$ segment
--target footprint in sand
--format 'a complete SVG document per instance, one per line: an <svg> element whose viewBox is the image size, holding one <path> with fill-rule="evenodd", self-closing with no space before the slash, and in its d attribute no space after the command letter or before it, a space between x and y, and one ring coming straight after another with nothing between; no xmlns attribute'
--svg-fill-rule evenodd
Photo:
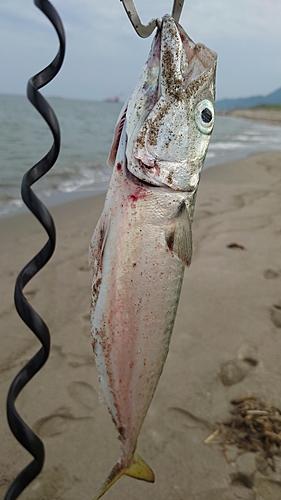
<svg viewBox="0 0 281 500"><path fill-rule="evenodd" d="M213 431L213 424L209 421L203 418L196 415L190 411L186 409L178 407L169 407L168 410L173 412L177 414L182 418L185 425L192 428L195 427L203 427L209 429Z"/></svg>
<svg viewBox="0 0 281 500"><path fill-rule="evenodd" d="M43 437L52 437L56 435L60 434L66 431L69 427L71 423L77 422L80 420L85 420L93 417L88 416L84 417L74 417L70 411L67 408L63 407L53 413L36 421L33 427L34 432Z"/></svg>
<svg viewBox="0 0 281 500"><path fill-rule="evenodd" d="M90 328L90 311L89 311L85 313L81 316L81 318L82 322L86 323Z"/></svg>
<svg viewBox="0 0 281 500"><path fill-rule="evenodd" d="M279 275L280 273L279 272L272 269L266 269L264 272L264 277L267 279L276 279Z"/></svg>
<svg viewBox="0 0 281 500"><path fill-rule="evenodd" d="M243 380L249 371L251 369L257 366L259 362L257 352L257 347L248 342L244 342L240 347L237 352L237 359L234 359L221 364L219 375L221 382L226 386L230 386L240 382Z"/></svg>
<svg viewBox="0 0 281 500"><path fill-rule="evenodd" d="M60 345L54 345L53 343L52 350L52 359L56 366L60 367L63 359L73 368L77 368L88 365L89 366L94 366L94 359L91 348L90 339L90 334L88 335L89 341L89 355L83 355L65 351L64 346ZM0 370L1 372L1 367Z"/></svg>
<svg viewBox="0 0 281 500"><path fill-rule="evenodd" d="M80 404L89 409L92 410L96 408L99 402L98 396L94 388L89 384L85 382L81 381L73 381L67 388L68 392L73 399Z"/></svg>
<svg viewBox="0 0 281 500"><path fill-rule="evenodd" d="M87 312L80 316L81 319L83 332L83 334L89 339L90 339L91 331L91 324L90 311Z"/></svg>
<svg viewBox="0 0 281 500"><path fill-rule="evenodd" d="M75 419L69 411L65 408L61 408L54 413L46 417L40 419L33 425L33 430L42 437L50 437L64 432L67 430L69 421L73 420Z"/></svg>
<svg viewBox="0 0 281 500"><path fill-rule="evenodd" d="M255 487L258 495L256 498L263 500L279 500L281 497L281 484L280 480L276 480L269 478L258 478L255 482Z"/></svg>
<svg viewBox="0 0 281 500"><path fill-rule="evenodd" d="M241 362L235 360L231 360L221 364L220 372L219 373L219 377L222 383L226 386L230 386L237 383L241 382L245 377L247 373L247 368L243 366Z"/></svg>
<svg viewBox="0 0 281 500"><path fill-rule="evenodd" d="M91 270L90 266L88 265L83 265L85 266L80 266L79 269L79 271L86 272L90 272Z"/></svg>
<svg viewBox="0 0 281 500"><path fill-rule="evenodd" d="M28 290L24 292L24 293L26 297L27 298L29 299L34 297L37 294L38 290L36 289L28 289Z"/></svg>
<svg viewBox="0 0 281 500"><path fill-rule="evenodd" d="M246 363L251 367L253 367L257 366L259 362L257 353L257 349L254 345L249 342L244 342L240 347L237 352L237 358L242 361Z"/></svg>
<svg viewBox="0 0 281 500"><path fill-rule="evenodd" d="M44 469L40 475L30 486L29 496L30 500L35 500L39 498L46 500L53 500L65 498L69 498L69 494L65 494L75 485L72 483L80 481L77 476L71 476L64 465L60 462L59 466L55 466L48 468L48 466Z"/></svg>
<svg viewBox="0 0 281 500"><path fill-rule="evenodd" d="M271 320L276 327L281 328L281 301L279 301L279 302L273 305L270 310L270 314Z"/></svg>
<svg viewBox="0 0 281 500"><path fill-rule="evenodd" d="M67 356L67 364L73 368L78 368L84 366L88 366L92 368L94 368L94 359L93 355L91 351L91 347L89 347L89 354L87 355L81 355L73 353L68 353Z"/></svg>
<svg viewBox="0 0 281 500"><path fill-rule="evenodd" d="M243 486L247 488L252 489L254 485L253 478L253 476L239 471L240 472L230 474L231 485L236 486Z"/></svg>

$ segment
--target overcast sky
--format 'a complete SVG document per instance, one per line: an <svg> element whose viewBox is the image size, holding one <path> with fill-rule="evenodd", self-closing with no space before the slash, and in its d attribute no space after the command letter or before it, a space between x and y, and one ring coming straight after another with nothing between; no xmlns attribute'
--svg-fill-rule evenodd
<svg viewBox="0 0 281 500"><path fill-rule="evenodd" d="M234 97L243 97L260 94L268 94L281 86L281 0L185 0L184 6L180 22L189 36L196 42L201 42L218 53L217 98ZM66 31L67 47L66 57L60 74L42 92L47 95L84 99L98 100L117 94L123 101L131 91L147 57L152 38L145 40L137 36L129 22L120 0L52 0L53 5L60 14ZM39 71L52 60L58 49L57 37L52 26L45 16L34 5L32 0L0 0L0 93L24 94L28 78ZM171 12L173 0L136 0L137 8L143 23L147 23L152 17L159 17Z"/></svg>

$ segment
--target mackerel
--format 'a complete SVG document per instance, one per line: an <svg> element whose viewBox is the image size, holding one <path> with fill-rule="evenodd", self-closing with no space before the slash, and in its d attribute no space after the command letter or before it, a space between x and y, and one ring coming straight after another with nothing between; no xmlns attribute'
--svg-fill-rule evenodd
<svg viewBox="0 0 281 500"><path fill-rule="evenodd" d="M122 474L150 482L154 482L154 472L136 452L138 436L164 366L177 310L185 267L190 265L192 252L192 238L191 227L199 179L214 123L214 113L216 54L202 44L195 44L170 15L164 16L153 41L150 53L139 80L118 120L108 162L113 171L103 211L90 243L90 259L93 269L91 320L92 324L93 348L103 399L109 410L121 443L121 456L93 500L98 500Z"/></svg>

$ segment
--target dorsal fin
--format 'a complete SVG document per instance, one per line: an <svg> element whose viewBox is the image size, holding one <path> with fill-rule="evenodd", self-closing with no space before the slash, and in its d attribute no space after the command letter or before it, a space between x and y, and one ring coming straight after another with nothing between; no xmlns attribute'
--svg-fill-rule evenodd
<svg viewBox="0 0 281 500"><path fill-rule="evenodd" d="M127 103L126 103L121 112L118 120L115 127L113 139L109 155L107 161L107 165L112 168L114 167L115 162L119 144L124 124L126 118L127 108Z"/></svg>

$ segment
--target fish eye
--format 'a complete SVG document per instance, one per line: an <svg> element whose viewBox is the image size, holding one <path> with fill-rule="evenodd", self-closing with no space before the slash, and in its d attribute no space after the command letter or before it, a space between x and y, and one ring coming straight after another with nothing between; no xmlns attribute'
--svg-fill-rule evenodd
<svg viewBox="0 0 281 500"><path fill-rule="evenodd" d="M204 100L198 103L195 110L195 116L196 124L200 131L205 134L210 134L213 128L214 122L214 108L212 102L207 99L204 99Z"/></svg>
<svg viewBox="0 0 281 500"><path fill-rule="evenodd" d="M201 113L202 120L206 123L210 123L212 119L213 116L211 110L208 108L204 108L202 112Z"/></svg>

